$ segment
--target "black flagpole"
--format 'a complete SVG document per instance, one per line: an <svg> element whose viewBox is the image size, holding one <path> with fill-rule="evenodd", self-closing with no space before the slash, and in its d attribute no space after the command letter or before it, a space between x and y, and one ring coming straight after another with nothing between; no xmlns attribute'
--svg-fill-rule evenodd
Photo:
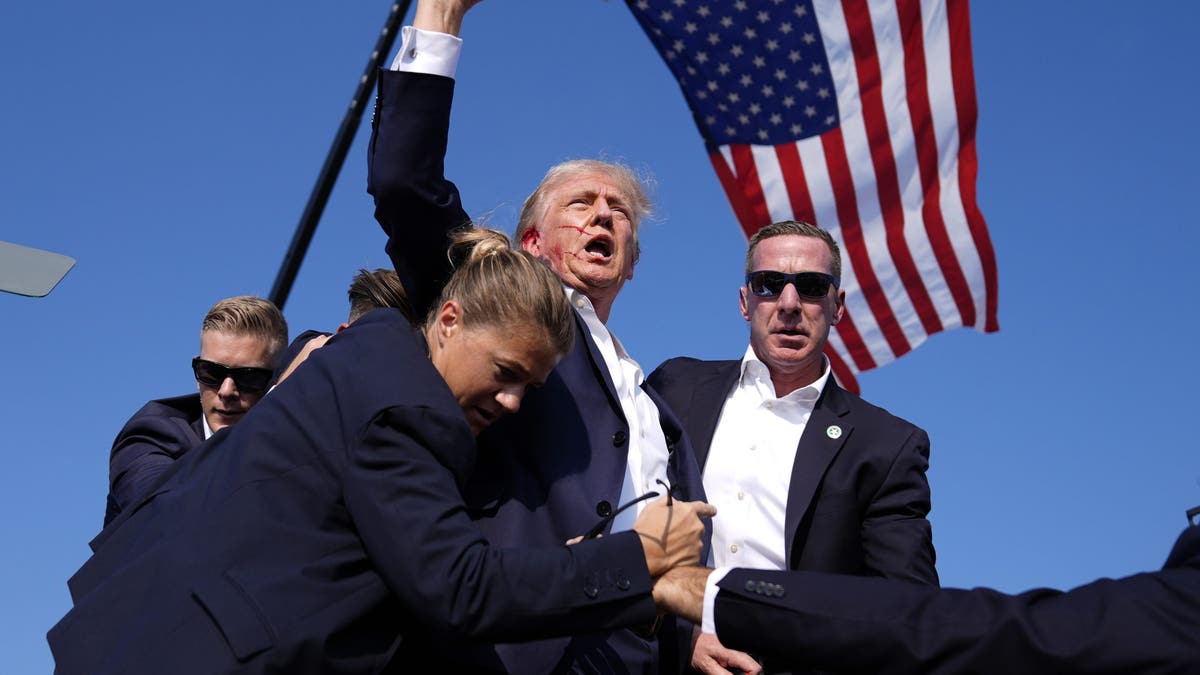
<svg viewBox="0 0 1200 675"><path fill-rule="evenodd" d="M310 196L270 293L270 299L280 310L284 307L300 267L363 116L363 112L372 96L378 70L391 50L402 22L411 4L411 0L397 0L393 5L348 109L345 115Z"/></svg>

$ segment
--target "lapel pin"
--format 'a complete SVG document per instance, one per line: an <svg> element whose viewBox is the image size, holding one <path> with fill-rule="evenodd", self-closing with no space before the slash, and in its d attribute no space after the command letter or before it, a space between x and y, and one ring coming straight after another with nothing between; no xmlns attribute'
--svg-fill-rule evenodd
<svg viewBox="0 0 1200 675"><path fill-rule="evenodd" d="M840 426L836 425L830 425L826 430L826 435L831 439L838 439L842 434L842 430Z"/></svg>

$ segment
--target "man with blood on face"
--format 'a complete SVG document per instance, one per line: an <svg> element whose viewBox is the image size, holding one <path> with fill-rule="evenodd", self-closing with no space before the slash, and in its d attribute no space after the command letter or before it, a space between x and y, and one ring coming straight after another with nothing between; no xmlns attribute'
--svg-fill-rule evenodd
<svg viewBox="0 0 1200 675"><path fill-rule="evenodd" d="M930 495L926 477L929 443L925 432L844 390L833 380L824 352L831 328L846 317L839 248L832 234L808 223L786 221L766 226L751 238L746 256L745 283L739 290L739 310L749 326L749 345L741 360L707 361L685 358L668 359L648 379L681 417L702 467L706 494L722 515L714 521L712 565L788 569L895 578L930 585L938 585L929 521ZM711 634L698 634L692 659L693 668L706 673L724 673L731 667L754 674L764 666L749 655L726 649Z"/></svg>

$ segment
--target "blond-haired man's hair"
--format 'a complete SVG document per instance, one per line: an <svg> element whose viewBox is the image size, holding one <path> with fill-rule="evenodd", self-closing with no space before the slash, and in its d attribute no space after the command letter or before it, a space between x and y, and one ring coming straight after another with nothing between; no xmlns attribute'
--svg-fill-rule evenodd
<svg viewBox="0 0 1200 675"><path fill-rule="evenodd" d="M209 311L205 317L202 326L202 332L214 331L236 335L257 336L266 339L271 349L270 362L283 351L287 345L288 329L286 321L276 306L268 300L254 296L235 296L217 302Z"/></svg>
<svg viewBox="0 0 1200 675"><path fill-rule="evenodd" d="M816 238L824 242L831 253L832 263L830 272L835 278L841 279L841 262L840 249L836 241L829 232L815 225L802 221L780 221L763 227L750 238L745 261L745 273L754 272L752 268L754 251L761 241L777 236L794 235Z"/></svg>

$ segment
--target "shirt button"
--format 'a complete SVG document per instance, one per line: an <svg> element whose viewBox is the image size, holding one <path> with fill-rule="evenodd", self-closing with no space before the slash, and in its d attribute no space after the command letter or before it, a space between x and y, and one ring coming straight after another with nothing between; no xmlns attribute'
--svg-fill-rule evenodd
<svg viewBox="0 0 1200 675"><path fill-rule="evenodd" d="M767 401L766 403L765 401L765 407L769 410L773 410L775 404L771 401Z"/></svg>
<svg viewBox="0 0 1200 675"><path fill-rule="evenodd" d="M745 494L742 490L737 493L737 499L740 500L744 500L745 496Z"/></svg>
<svg viewBox="0 0 1200 675"><path fill-rule="evenodd" d="M579 308L583 308L585 305L585 301L581 298L580 298L575 301L575 305Z"/></svg>
<svg viewBox="0 0 1200 675"><path fill-rule="evenodd" d="M733 543L730 547L730 551L733 553L737 553L738 551L738 545Z"/></svg>

